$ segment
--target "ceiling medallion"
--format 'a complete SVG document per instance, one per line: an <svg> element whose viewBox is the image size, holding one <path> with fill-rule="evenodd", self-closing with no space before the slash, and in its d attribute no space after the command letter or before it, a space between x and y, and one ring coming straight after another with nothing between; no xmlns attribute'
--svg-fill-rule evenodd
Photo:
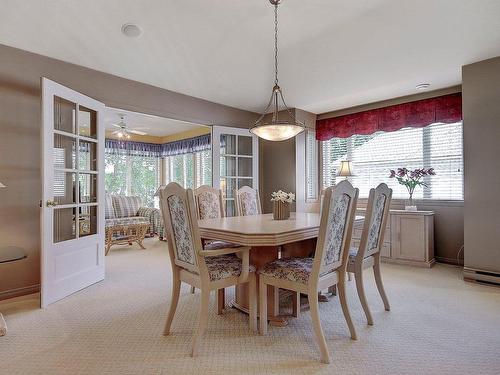
<svg viewBox="0 0 500 375"><path fill-rule="evenodd" d="M304 131L305 127L304 123L297 121L294 115L285 103L281 89L278 84L278 6L282 0L269 0L274 7L275 23L274 37L275 45L275 79L270 100L266 108L263 113L250 130L250 132L265 140L274 141L283 141L294 137ZM279 118L280 106L280 102L283 106L285 118ZM263 121L266 116L271 116L270 120Z"/></svg>

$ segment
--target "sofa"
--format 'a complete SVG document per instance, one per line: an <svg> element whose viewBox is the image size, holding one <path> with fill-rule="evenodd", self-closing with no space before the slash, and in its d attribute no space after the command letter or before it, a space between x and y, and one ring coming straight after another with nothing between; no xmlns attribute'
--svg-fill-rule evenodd
<svg viewBox="0 0 500 375"><path fill-rule="evenodd" d="M105 226L107 227L119 225L125 225L145 223L149 223L149 227L147 234L151 237L157 234L163 239L164 234L163 223L159 209L148 207L143 207L142 199L137 196L130 196L106 194L105 201Z"/></svg>

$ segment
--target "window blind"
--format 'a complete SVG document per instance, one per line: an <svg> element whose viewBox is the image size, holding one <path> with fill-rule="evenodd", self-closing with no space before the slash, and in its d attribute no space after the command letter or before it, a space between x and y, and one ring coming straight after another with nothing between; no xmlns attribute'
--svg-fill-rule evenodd
<svg viewBox="0 0 500 375"><path fill-rule="evenodd" d="M66 193L66 173L63 171L55 170L54 173L53 193L54 197L65 197ZM59 169L64 169L66 164L65 159L65 148L60 148L54 147L53 152L53 165L55 169Z"/></svg>
<svg viewBox="0 0 500 375"><path fill-rule="evenodd" d="M317 200L318 196L318 183L319 179L318 172L318 142L316 139L315 131L307 130L306 135L306 143L305 147L306 155L306 200Z"/></svg>
<svg viewBox="0 0 500 375"><path fill-rule="evenodd" d="M426 177L424 181L428 186L415 189L414 198L421 199L463 200L463 157L462 122L448 124L433 124L423 128L406 128L392 132L379 132L369 135L355 135L348 138L335 138L322 142L322 172L323 176L322 187L325 188L339 182L344 177L335 177L341 160L352 160L355 177L348 177L352 184L360 189L360 197L368 197L369 189L383 182L393 189L393 197L403 199L408 198L407 190L394 179L389 178L389 170L404 167L409 169L433 167L437 176Z"/></svg>

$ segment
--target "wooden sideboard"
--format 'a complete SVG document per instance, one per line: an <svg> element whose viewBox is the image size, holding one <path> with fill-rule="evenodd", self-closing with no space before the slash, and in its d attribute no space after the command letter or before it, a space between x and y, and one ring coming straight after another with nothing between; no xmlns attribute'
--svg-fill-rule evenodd
<svg viewBox="0 0 500 375"><path fill-rule="evenodd" d="M418 211L390 210L390 217L387 224L383 245L381 251L382 261L387 262L412 265L426 267L431 267L435 263L434 252L434 211ZM355 224L352 240L352 246L359 246L362 232L362 223ZM364 215L364 210L358 210L356 214Z"/></svg>

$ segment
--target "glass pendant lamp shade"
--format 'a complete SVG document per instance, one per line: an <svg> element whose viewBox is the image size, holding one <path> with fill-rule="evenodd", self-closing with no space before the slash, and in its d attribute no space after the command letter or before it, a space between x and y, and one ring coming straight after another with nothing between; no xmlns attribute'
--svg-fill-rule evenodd
<svg viewBox="0 0 500 375"><path fill-rule="evenodd" d="M264 123L251 129L250 131L257 136L266 140L273 141L283 141L292 138L301 133L304 129L304 127L295 124L284 122L277 123Z"/></svg>
<svg viewBox="0 0 500 375"><path fill-rule="evenodd" d="M250 132L265 140L274 141L283 141L294 137L304 131L305 127L304 123L297 121L294 115L285 103L282 92L278 84L278 46L277 42L278 22L277 11L281 0L269 0L274 7L275 21L275 81L271 97L267 106L263 113L250 130ZM285 115L289 119L279 119L280 103ZM271 117L271 121L265 121L267 116Z"/></svg>

